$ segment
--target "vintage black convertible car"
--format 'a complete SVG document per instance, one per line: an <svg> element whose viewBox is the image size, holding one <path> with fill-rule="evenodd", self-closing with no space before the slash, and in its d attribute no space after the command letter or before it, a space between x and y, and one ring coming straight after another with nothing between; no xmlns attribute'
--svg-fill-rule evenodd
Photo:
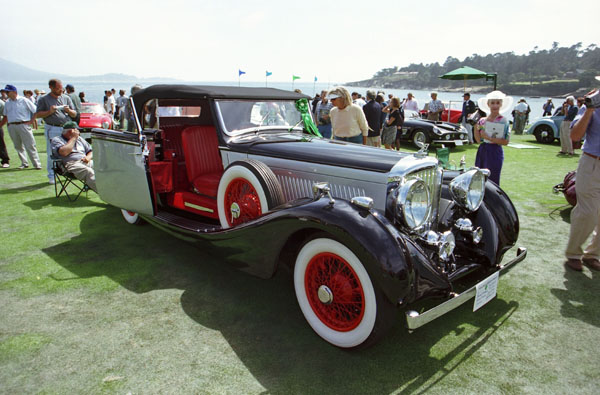
<svg viewBox="0 0 600 395"><path fill-rule="evenodd" d="M440 144L456 146L468 143L468 138L467 131L462 125L439 121L431 121L422 119L416 111L407 110L405 113L405 120L402 128L401 141L411 141L418 149L424 144Z"/></svg>
<svg viewBox="0 0 600 395"><path fill-rule="evenodd" d="M408 330L416 329L475 297L475 309L494 297L499 273L507 270L526 256L526 249L518 249L516 257L504 263L503 256L518 241L519 221L514 206L501 188L486 179L487 172L476 168L460 172L444 172L436 159L424 153L408 154L319 138L304 95L273 89L175 85L154 85L131 96L137 124L135 133L104 129L93 129L93 144L98 193L103 200L119 208L128 223L138 224L142 219L178 237L208 248L241 270L266 279L280 269L290 268L300 309L315 332L328 342L342 348L365 347L380 338L396 319L397 308L404 309Z"/></svg>

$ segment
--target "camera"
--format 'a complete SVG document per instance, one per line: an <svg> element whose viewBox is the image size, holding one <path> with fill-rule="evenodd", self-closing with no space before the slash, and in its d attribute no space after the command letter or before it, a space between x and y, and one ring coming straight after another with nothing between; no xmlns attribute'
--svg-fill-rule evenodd
<svg viewBox="0 0 600 395"><path fill-rule="evenodd" d="M596 108L600 107L600 90L597 90L597 91L590 95L585 97L584 102L587 108Z"/></svg>

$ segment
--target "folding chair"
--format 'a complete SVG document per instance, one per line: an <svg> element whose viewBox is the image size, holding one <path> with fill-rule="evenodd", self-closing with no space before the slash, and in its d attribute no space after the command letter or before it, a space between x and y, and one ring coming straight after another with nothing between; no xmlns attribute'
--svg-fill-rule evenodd
<svg viewBox="0 0 600 395"><path fill-rule="evenodd" d="M87 198L87 193L90 188L85 182L76 178L72 173L68 172L61 160L51 157L53 161L53 166L55 186L55 196L58 198L64 193L67 197L69 201L73 202L77 200L80 195L85 192ZM69 194L67 187L71 185L77 190L76 194Z"/></svg>

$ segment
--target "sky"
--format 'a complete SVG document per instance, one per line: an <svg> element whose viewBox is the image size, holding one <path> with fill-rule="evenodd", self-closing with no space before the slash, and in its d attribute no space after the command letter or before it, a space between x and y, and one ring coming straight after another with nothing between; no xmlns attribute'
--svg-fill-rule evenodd
<svg viewBox="0 0 600 395"><path fill-rule="evenodd" d="M541 49L550 49L553 41L567 47L581 41L584 48L600 41L597 19L600 11L600 0L582 0L575 2L541 0L463 1L386 1L347 0L343 1L201 0L117 0L53 0L0 0L0 7L3 11L3 36L0 40L0 57L37 70L77 76L111 73L122 73L144 78L159 77L195 81L237 81L239 68L247 73L241 77L248 81L264 81L266 71L273 72L270 81L290 81L293 75L300 76L302 82L312 82L315 76L322 82L346 82L367 79L383 68L420 63L444 62L449 55L461 60L470 55L504 52L527 53L537 46Z"/></svg>

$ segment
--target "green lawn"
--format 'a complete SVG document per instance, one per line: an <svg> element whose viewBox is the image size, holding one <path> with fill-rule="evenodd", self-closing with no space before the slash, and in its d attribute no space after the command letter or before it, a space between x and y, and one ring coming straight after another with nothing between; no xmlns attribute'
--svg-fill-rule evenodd
<svg viewBox="0 0 600 395"><path fill-rule="evenodd" d="M600 389L600 273L564 271L562 254L568 234L570 209L562 196L552 194L551 187L577 166L578 157L556 157L559 145L538 145L532 136L515 136L512 141L529 144L541 149L505 149L505 161L501 183L517 207L521 221L520 245L530 249L525 262L500 279L498 297L474 314L469 303L409 335L403 327L399 313L397 326L380 344L361 352L347 352L330 346L313 333L298 309L290 276L282 272L269 281L253 278L225 265L210 255L151 226L133 227L122 221L118 210L103 203L93 191L73 203L55 197L43 171L17 170L18 158L11 145L12 168L0 170L0 393L237 393L467 393L598 393ZM464 153L472 166L477 146L468 146L451 150L451 160L458 162ZM35 134L45 162L43 137L40 130Z"/></svg>

